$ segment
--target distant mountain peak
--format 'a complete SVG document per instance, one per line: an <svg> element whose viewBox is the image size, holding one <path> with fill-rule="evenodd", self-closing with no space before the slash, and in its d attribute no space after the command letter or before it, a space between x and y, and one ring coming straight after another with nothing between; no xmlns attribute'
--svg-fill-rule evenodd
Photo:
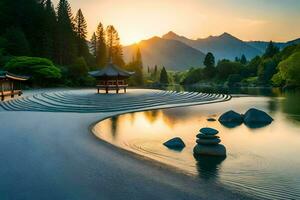
<svg viewBox="0 0 300 200"><path fill-rule="evenodd" d="M169 31L168 33L163 36L180 36L178 35L174 32L173 31Z"/></svg>
<svg viewBox="0 0 300 200"><path fill-rule="evenodd" d="M225 32L218 37L223 38L233 38L237 39L237 38L230 34L226 32Z"/></svg>
<svg viewBox="0 0 300 200"><path fill-rule="evenodd" d="M186 40L187 38L183 36L181 36L172 31L170 31L161 37L164 39L168 39L179 40L179 41L183 39Z"/></svg>

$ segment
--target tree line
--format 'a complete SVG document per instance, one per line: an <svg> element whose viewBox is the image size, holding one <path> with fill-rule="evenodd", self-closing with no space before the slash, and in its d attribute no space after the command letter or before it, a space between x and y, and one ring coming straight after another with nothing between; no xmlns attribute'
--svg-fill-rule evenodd
<svg viewBox="0 0 300 200"><path fill-rule="evenodd" d="M134 60L126 65L123 58L122 46L120 42L120 38L116 29L113 25L109 25L105 28L103 24L99 23L96 30L92 35L90 42L88 42L87 35L87 24L82 10L80 8L73 16L70 3L66 0L60 0L55 9L51 0L1 0L0 5L0 68L14 72L22 73L19 67L17 71L13 66L20 61L27 64L31 70L37 69L36 64L43 65L44 69L49 68L47 71L52 79L60 79L55 82L64 85L88 85L92 82L91 78L87 76L87 71L103 68L110 60L115 64L123 68L131 70L135 70L137 75L133 78L135 84L142 84L142 65L142 60L139 48ZM53 67L57 67L60 72L59 76L51 74ZM31 72L27 69L22 71L31 75L40 73ZM41 77L48 78L45 75Z"/></svg>
<svg viewBox="0 0 300 200"><path fill-rule="evenodd" d="M184 73L180 72L175 74L177 82L178 83L186 85L202 83L211 83L232 86L265 86L296 87L300 87L300 64L300 44L289 46L281 50L271 41L266 48L265 53L261 56L257 56L248 61L244 54L240 57L236 57L234 61L232 61L225 59L216 62L213 54L208 52L204 60L204 68L192 68Z"/></svg>

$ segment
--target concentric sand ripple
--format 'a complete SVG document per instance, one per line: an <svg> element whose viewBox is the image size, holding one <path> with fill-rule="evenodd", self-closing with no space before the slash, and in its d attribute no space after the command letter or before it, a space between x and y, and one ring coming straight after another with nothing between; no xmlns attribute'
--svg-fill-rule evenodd
<svg viewBox="0 0 300 200"><path fill-rule="evenodd" d="M135 92L124 94L97 94L91 90L69 90L65 91L45 92L22 98L3 102L0 103L0 106L7 111L26 111L49 112L65 112L88 113L106 112L127 111L134 111L142 109L146 109L167 108L180 106L195 105L220 102L226 101L231 99L231 95L219 94L212 94L192 92L159 91Z"/></svg>

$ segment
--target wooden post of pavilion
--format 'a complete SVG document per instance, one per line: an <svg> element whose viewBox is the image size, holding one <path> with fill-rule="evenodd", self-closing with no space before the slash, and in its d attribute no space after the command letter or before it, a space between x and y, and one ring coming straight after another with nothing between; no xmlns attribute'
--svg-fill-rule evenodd
<svg viewBox="0 0 300 200"><path fill-rule="evenodd" d="M14 98L14 81L12 80L10 81L11 91L11 98Z"/></svg>

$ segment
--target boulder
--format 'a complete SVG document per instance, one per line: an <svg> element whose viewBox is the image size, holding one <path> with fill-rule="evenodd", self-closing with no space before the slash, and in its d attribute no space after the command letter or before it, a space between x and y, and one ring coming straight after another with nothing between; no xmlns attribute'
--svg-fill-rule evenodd
<svg viewBox="0 0 300 200"><path fill-rule="evenodd" d="M215 129L207 127L208 128L202 128L201 127L200 132L206 135L215 135L219 133L219 131Z"/></svg>
<svg viewBox="0 0 300 200"><path fill-rule="evenodd" d="M226 155L226 150L225 146L221 145L222 144L214 145L204 145L198 144L194 147L193 151L195 155L199 155L216 156L221 156L225 157Z"/></svg>
<svg viewBox="0 0 300 200"><path fill-rule="evenodd" d="M185 146L185 144L181 138L177 137L174 138L169 140L162 144L165 146L171 149L178 150L182 150Z"/></svg>
<svg viewBox="0 0 300 200"><path fill-rule="evenodd" d="M271 123L272 123L273 120L274 119L265 112L254 108L250 108L244 115L244 122L247 126L252 128L265 126Z"/></svg>
<svg viewBox="0 0 300 200"><path fill-rule="evenodd" d="M215 139L198 139L195 141L199 144L208 145L216 145L220 143L222 141L218 138L213 138Z"/></svg>
<svg viewBox="0 0 300 200"><path fill-rule="evenodd" d="M243 116L240 114L232 110L229 111L224 113L219 117L218 121L223 125L227 127L234 127L242 124L243 122Z"/></svg>
<svg viewBox="0 0 300 200"><path fill-rule="evenodd" d="M198 138L208 139L221 138L219 136L213 135L206 135L202 133L200 133L195 136Z"/></svg>

